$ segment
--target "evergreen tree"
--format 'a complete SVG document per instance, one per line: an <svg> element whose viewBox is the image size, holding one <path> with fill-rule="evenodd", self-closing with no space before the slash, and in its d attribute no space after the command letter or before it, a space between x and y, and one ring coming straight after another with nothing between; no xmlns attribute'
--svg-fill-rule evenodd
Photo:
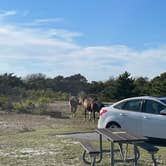
<svg viewBox="0 0 166 166"><path fill-rule="evenodd" d="M134 85L134 81L132 77L130 77L130 75L126 70L124 73L120 75L116 81L116 92L115 97L118 99L123 99L125 98L134 96L134 90L135 86Z"/></svg>

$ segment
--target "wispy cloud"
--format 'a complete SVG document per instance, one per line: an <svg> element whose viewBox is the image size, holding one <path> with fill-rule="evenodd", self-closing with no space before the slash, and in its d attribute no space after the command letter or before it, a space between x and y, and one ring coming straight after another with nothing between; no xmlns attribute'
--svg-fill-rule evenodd
<svg viewBox="0 0 166 166"><path fill-rule="evenodd" d="M81 37L82 33L76 32L72 32L68 30L62 29L47 29L47 31L41 27L18 26L18 24L4 23L2 21L0 29L0 72L13 72L19 75L23 76L29 73L33 73L40 72L44 73L50 76L63 75L70 75L76 73L80 73L86 76L90 80L102 80L107 79L111 76L116 76L126 70L130 72L133 76L145 76L152 77L166 71L165 62L166 64L166 45L163 45L156 48L147 48L141 51L136 50L124 45L96 46L83 47L79 43L75 42L74 38ZM47 19L38 19L37 22L42 24L47 22L52 23L57 20ZM7 12L2 14L1 12L0 16L7 16L16 14L16 12Z"/></svg>
<svg viewBox="0 0 166 166"><path fill-rule="evenodd" d="M63 19L61 18L49 18L45 19L38 19L34 20L35 23L40 24L54 23L55 23L63 21Z"/></svg>
<svg viewBox="0 0 166 166"><path fill-rule="evenodd" d="M53 37L69 41L72 41L75 37L79 37L83 36L83 34L79 32L73 32L63 29L50 29L50 31L49 29L47 33L49 33L47 34Z"/></svg>
<svg viewBox="0 0 166 166"><path fill-rule="evenodd" d="M17 12L13 10L7 10L9 11L5 10L0 10L0 17L1 19L5 17L10 16L16 15Z"/></svg>
<svg viewBox="0 0 166 166"><path fill-rule="evenodd" d="M64 19L62 18L44 18L40 19L36 19L31 21L32 22L27 22L21 25L28 26L35 26L33 27L38 26L47 25L52 24L56 24L64 21Z"/></svg>

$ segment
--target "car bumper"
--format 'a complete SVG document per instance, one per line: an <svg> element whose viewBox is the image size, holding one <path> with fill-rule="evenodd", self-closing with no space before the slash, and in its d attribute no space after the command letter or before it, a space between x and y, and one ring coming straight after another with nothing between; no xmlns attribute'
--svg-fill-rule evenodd
<svg viewBox="0 0 166 166"><path fill-rule="evenodd" d="M105 128L104 121L104 119L103 118L99 118L98 122L98 126L96 127L101 128Z"/></svg>

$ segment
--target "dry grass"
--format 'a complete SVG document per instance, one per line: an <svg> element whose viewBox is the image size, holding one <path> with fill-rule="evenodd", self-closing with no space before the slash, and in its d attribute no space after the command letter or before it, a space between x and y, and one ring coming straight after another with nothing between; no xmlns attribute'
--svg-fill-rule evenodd
<svg viewBox="0 0 166 166"><path fill-rule="evenodd" d="M79 166L83 165L81 156L82 150L79 144L79 140L71 139L60 138L55 136L55 134L60 133L66 133L79 131L89 131L95 128L98 122L95 123L87 121L84 121L82 109L80 108L76 115L76 118L70 118L70 113L69 108L67 102L56 102L50 105L50 110L54 111L58 111L62 112L62 117L54 118L47 116L30 115L16 114L1 114L0 117L0 166L64 166L68 165L75 166ZM141 160L139 161L139 165L152 165L149 154L143 151L142 150ZM161 148L157 156L160 163L159 165L166 165L166 152L165 148ZM105 155L103 161L97 166L105 166L109 165L109 155ZM108 142L106 141L104 145L108 147ZM97 145L99 143L96 141L92 142Z"/></svg>

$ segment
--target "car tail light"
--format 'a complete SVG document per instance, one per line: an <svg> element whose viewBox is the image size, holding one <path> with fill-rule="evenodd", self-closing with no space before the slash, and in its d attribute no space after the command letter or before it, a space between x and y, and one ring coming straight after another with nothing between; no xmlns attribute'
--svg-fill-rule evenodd
<svg viewBox="0 0 166 166"><path fill-rule="evenodd" d="M107 112L109 112L105 109L102 109L99 114L99 116L101 116Z"/></svg>

